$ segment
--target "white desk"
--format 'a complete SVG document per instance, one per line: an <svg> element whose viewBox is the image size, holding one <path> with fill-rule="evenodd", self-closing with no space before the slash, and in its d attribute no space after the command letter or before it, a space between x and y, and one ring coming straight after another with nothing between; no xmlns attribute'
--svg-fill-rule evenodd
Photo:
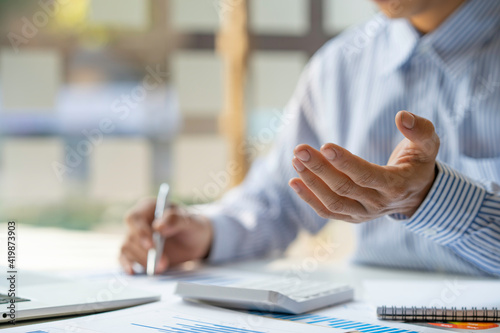
<svg viewBox="0 0 500 333"><path fill-rule="evenodd" d="M315 279L328 280L347 283L355 287L357 299L364 297L363 281L367 279L372 280L440 280L452 282L456 280L462 281L476 279L471 277L446 274L438 274L399 270L391 270L380 268L367 267L351 265L347 262L331 264L327 262L318 265L314 270L304 269L303 265L306 259L280 258L282 259L264 259L218 266L217 268L228 269L233 269L243 272L255 273L260 272L275 275L279 277L287 277L294 278L298 277ZM129 279L130 286L144 288L145 276ZM18 322L16 326L27 326L40 323L57 321L61 319L48 319L28 322ZM81 273L74 271L62 275L82 277ZM170 288L165 295L164 291L162 298L168 300L172 292ZM90 279L96 279L91 274ZM5 328L0 326L0 329Z"/></svg>
<svg viewBox="0 0 500 333"><path fill-rule="evenodd" d="M88 275L92 270L113 269L118 268L117 258L122 236L114 234L102 234L72 231L63 231L55 229L40 229L29 227L21 227L20 232L20 238L19 257L25 268L42 270L46 273L82 277ZM347 283L355 287L357 298L363 297L363 292L362 284L364 280L434 280L439 279L452 281L478 279L473 277L389 269L381 268L357 266L351 264L346 260L328 256L324 256L320 253L315 255L310 253L306 256L256 260L220 266L238 270L244 272L261 272L284 277L296 277L335 281ZM69 269L61 270L61 262L66 262ZM34 324L34 322L18 322L17 326ZM39 246L41 238L47 246Z"/></svg>

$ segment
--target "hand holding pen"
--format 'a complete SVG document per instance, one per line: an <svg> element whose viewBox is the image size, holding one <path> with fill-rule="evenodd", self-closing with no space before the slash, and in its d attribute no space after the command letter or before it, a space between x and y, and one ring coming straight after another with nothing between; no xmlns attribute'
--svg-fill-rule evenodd
<svg viewBox="0 0 500 333"><path fill-rule="evenodd" d="M164 244L164 238L159 231L154 231L152 236L153 242L153 246L148 251L146 272L148 276L153 276L155 273L163 252ZM170 190L169 184L162 183L159 189L155 209L155 215L154 213L155 220L161 220L164 214L165 209L169 206L168 198Z"/></svg>
<svg viewBox="0 0 500 333"><path fill-rule="evenodd" d="M153 248L156 253L155 267L153 271L157 274L162 272L171 267L187 261L203 259L208 256L212 240L212 225L209 219L202 215L193 213L192 209L169 204L167 196L164 198L165 204L163 208L156 204L158 198L147 198L140 201L132 208L125 218L128 230L120 252L120 263L126 273L134 275L134 264L137 263L147 270L148 262L148 254ZM164 212L155 219L155 211ZM158 244L164 239L164 245ZM152 240L155 236L156 241Z"/></svg>

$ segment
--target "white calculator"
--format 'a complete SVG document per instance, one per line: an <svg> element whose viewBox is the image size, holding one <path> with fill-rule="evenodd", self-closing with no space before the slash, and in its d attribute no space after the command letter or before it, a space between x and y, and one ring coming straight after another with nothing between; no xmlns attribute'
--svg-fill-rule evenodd
<svg viewBox="0 0 500 333"><path fill-rule="evenodd" d="M353 300L354 290L350 286L328 282L293 279L273 278L232 284L223 286L190 282L178 282L175 293L185 299L197 300L223 307L259 311L299 314Z"/></svg>

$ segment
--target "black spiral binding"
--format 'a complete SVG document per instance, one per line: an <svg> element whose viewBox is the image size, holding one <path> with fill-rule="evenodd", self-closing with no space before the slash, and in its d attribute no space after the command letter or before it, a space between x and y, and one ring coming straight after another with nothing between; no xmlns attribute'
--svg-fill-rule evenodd
<svg viewBox="0 0 500 333"><path fill-rule="evenodd" d="M479 309L476 307L469 308L462 307L460 310L455 307L438 309L437 307L428 308L424 306L419 308L417 307L401 307L391 306L393 307L382 306L377 309L377 314L380 319L410 321L454 321L489 322L500 322L500 312L497 307L489 308L490 309L484 307Z"/></svg>

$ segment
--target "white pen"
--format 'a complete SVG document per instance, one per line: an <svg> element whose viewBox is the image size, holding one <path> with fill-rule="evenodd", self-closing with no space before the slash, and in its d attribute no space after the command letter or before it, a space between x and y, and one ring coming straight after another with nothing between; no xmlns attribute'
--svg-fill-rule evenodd
<svg viewBox="0 0 500 333"><path fill-rule="evenodd" d="M148 250L147 259L147 266L146 271L148 276L154 276L156 268L161 258L163 251L164 243L164 239L159 232L153 232L153 248ZM170 186L166 183L162 183L160 186L157 198L154 216L155 220L159 219L163 216L165 209L168 204L168 197Z"/></svg>

